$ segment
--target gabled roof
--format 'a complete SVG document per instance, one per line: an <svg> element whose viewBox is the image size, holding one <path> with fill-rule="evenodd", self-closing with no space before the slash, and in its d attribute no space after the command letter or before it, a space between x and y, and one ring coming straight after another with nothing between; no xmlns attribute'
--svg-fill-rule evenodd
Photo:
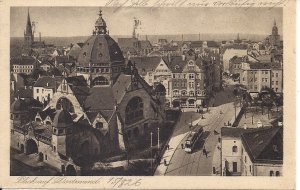
<svg viewBox="0 0 300 190"><path fill-rule="evenodd" d="M34 87L36 87L51 88L55 89L57 88L59 84L62 80L64 78L60 77L44 76L43 76L39 78L38 79L34 85Z"/></svg>
<svg viewBox="0 0 300 190"><path fill-rule="evenodd" d="M269 127L262 130L261 130L250 132L249 132L242 134L242 142L250 157L253 162L273 163L274 162L278 163L282 163L283 159L283 131L282 127Z"/></svg>
<svg viewBox="0 0 300 190"><path fill-rule="evenodd" d="M156 68L160 62L161 61L161 57L134 57L129 60L134 64L135 63L137 70L138 68L138 73L140 74L149 72L153 72Z"/></svg>
<svg viewBox="0 0 300 190"><path fill-rule="evenodd" d="M182 72L183 69L186 64L186 61L182 59L182 56L172 56L171 59L171 61L168 61L168 66L173 73L178 73Z"/></svg>

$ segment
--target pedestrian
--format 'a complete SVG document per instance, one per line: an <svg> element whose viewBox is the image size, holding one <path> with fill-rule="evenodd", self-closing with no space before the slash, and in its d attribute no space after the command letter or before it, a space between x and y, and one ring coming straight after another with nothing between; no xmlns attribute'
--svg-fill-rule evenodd
<svg viewBox="0 0 300 190"><path fill-rule="evenodd" d="M164 165L167 166L167 162L165 158L164 161Z"/></svg>
<svg viewBox="0 0 300 190"><path fill-rule="evenodd" d="M206 158L208 157L207 152L204 146L203 150L203 154L207 157Z"/></svg>
<svg viewBox="0 0 300 190"><path fill-rule="evenodd" d="M170 147L168 143L167 148L168 151Z"/></svg>
<svg viewBox="0 0 300 190"><path fill-rule="evenodd" d="M206 150L204 145L203 150L203 155L205 155Z"/></svg>
<svg viewBox="0 0 300 190"><path fill-rule="evenodd" d="M184 149L184 145L182 144L181 143L181 148Z"/></svg>

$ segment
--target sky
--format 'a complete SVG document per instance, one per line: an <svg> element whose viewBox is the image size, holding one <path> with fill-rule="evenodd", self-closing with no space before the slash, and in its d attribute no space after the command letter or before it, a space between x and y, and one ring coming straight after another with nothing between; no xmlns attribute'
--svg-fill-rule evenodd
<svg viewBox="0 0 300 190"><path fill-rule="evenodd" d="M122 8L118 9L109 7L101 7L103 17L107 24L110 35L131 35L133 28L133 18L135 17L142 21L140 35L155 35L213 33L214 34L230 33L251 34L261 34L266 35L271 33L274 20L275 19L279 30L279 34L282 34L282 8L275 8L271 9L265 8L250 8L246 10L245 8L161 8ZM31 21L37 22L36 27L36 32L41 32L43 36L65 37L78 36L87 36L91 35L94 28L94 24L98 17L99 7L29 7ZM26 25L28 7L12 7L10 19L11 23L10 28L11 37L23 37L24 30Z"/></svg>

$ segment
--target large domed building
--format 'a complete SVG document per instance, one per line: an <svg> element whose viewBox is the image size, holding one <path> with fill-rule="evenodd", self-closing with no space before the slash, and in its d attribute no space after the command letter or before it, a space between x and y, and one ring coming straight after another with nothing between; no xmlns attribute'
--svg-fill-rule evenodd
<svg viewBox="0 0 300 190"><path fill-rule="evenodd" d="M113 39L109 36L106 23L102 17L102 13L100 10L99 17L95 24L95 28L92 36L87 39L82 48L79 54L76 66L77 71L77 75L82 75L87 80L89 85L93 86L104 85L112 85L116 80L120 72L124 70L125 65L125 61L119 46Z"/></svg>
<svg viewBox="0 0 300 190"><path fill-rule="evenodd" d="M165 89L158 87L155 90L145 82L139 74L134 64L128 65L125 69L125 64L123 56L117 43L109 36L106 24L100 11L98 20L96 21L94 30L81 49L76 65L77 71L77 76L64 78L61 82L48 105L36 115L35 120L30 123L28 128L21 131L17 131L12 134L12 147L21 151L39 153L41 160L67 174L79 171L84 166L89 166L96 162L109 157L119 155L124 153L129 149L150 147L150 133L156 133L158 128L162 124L165 119L164 104ZM16 102L12 107L20 107ZM15 131L15 125L13 125L11 130ZM16 109L11 109L13 114Z"/></svg>

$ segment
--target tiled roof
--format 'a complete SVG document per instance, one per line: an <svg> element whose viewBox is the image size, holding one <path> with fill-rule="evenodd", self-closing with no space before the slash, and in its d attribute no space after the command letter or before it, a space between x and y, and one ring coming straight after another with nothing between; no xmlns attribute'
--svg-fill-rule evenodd
<svg viewBox="0 0 300 190"><path fill-rule="evenodd" d="M85 109L92 111L109 110L113 110L115 106L115 103L113 91L111 87L93 87L90 89L90 93L87 97L84 104Z"/></svg>
<svg viewBox="0 0 300 190"><path fill-rule="evenodd" d="M171 59L171 61L168 61L168 65L172 72L177 73L178 73L182 72L184 65L185 67L186 61L182 59L182 56L172 56Z"/></svg>
<svg viewBox="0 0 300 190"><path fill-rule="evenodd" d="M224 137L229 137L240 138L242 133L246 132L245 131L245 129L243 128L227 127L222 127L221 130L221 136Z"/></svg>
<svg viewBox="0 0 300 190"><path fill-rule="evenodd" d="M218 48L219 46L217 42L213 41L207 41L207 47Z"/></svg>
<svg viewBox="0 0 300 190"><path fill-rule="evenodd" d="M38 79L34 85L34 87L41 87L48 88L52 88L56 89L62 80L64 78L60 77L44 76L43 76L39 78ZM48 87L47 85L48 83Z"/></svg>
<svg viewBox="0 0 300 190"><path fill-rule="evenodd" d="M118 44L120 47L121 48L134 47L134 43L137 43L138 41L138 39L136 38L118 38Z"/></svg>
<svg viewBox="0 0 300 190"><path fill-rule="evenodd" d="M190 48L201 48L203 44L203 41L191 41L190 46Z"/></svg>
<svg viewBox="0 0 300 190"><path fill-rule="evenodd" d="M33 65L37 63L37 60L32 57L28 56L20 56L22 57L15 58L11 58L10 63L14 65Z"/></svg>
<svg viewBox="0 0 300 190"><path fill-rule="evenodd" d="M126 92L125 89L129 89L128 88L131 84L131 76L129 75L121 74L118 78L116 82L114 83L113 88L112 86L114 96L118 104L119 103L122 101L122 100Z"/></svg>
<svg viewBox="0 0 300 190"><path fill-rule="evenodd" d="M141 40L140 43L141 49L147 49L152 48L152 46L149 40Z"/></svg>
<svg viewBox="0 0 300 190"><path fill-rule="evenodd" d="M81 50L78 57L77 63L79 66L88 67L91 63L92 65L103 64L117 64L122 63L124 62L124 58L120 48L118 44L108 35L92 35L84 44L84 45Z"/></svg>
<svg viewBox="0 0 300 190"><path fill-rule="evenodd" d="M269 127L261 130L250 132L249 132L242 134L242 141L250 157L253 162L277 162L282 163L283 157L283 131L282 127Z"/></svg>
<svg viewBox="0 0 300 190"><path fill-rule="evenodd" d="M135 63L138 70L139 74L150 72L155 70L159 63L160 63L161 57L134 57L130 59L133 64Z"/></svg>
<svg viewBox="0 0 300 190"><path fill-rule="evenodd" d="M28 87L24 88L26 87L22 87L18 89L16 93L17 97L22 98L33 98L33 89Z"/></svg>

